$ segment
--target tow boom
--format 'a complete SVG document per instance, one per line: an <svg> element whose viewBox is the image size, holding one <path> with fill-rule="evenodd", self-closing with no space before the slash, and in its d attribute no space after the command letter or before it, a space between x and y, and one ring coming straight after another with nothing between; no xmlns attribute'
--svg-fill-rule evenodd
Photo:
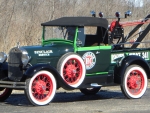
<svg viewBox="0 0 150 113"><path fill-rule="evenodd" d="M146 28L140 33L139 32L139 36L135 42L131 47L132 48L136 48L140 43L138 42L141 42L145 37L148 33L150 29L150 14L148 15L143 19L142 20L138 20L130 22L120 22L120 20L119 16L117 21L113 21L110 26L111 35L110 42L112 42L112 40L118 38L118 40L117 44L119 44L119 42L122 46L123 47L124 47L124 43L126 43L129 38L143 25L146 24L148 24ZM136 25L134 29L130 31L128 35L124 37L124 29L122 28L129 26L133 26ZM122 39L121 41L119 40ZM136 43L137 42L139 43Z"/></svg>

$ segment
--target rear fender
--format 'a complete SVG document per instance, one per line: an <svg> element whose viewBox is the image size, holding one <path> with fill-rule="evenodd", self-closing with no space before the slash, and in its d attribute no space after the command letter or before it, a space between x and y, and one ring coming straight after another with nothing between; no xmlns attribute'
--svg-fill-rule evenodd
<svg viewBox="0 0 150 113"><path fill-rule="evenodd" d="M117 83L121 84L121 82L123 78L124 72L125 74L126 69L129 65L136 64L142 67L145 71L148 77L149 78L150 78L149 74L150 72L150 68L148 64L144 59L139 56L133 55L129 56L128 56L123 59L120 64L120 65L115 67L114 72L114 82Z"/></svg>
<svg viewBox="0 0 150 113"><path fill-rule="evenodd" d="M27 69L24 75L24 79L30 78L34 76L35 74L36 73L42 70L46 70L52 73L54 76L57 82L57 86L58 85L64 88L64 89L71 90L72 89L63 79L57 71L57 70L48 64L37 64Z"/></svg>

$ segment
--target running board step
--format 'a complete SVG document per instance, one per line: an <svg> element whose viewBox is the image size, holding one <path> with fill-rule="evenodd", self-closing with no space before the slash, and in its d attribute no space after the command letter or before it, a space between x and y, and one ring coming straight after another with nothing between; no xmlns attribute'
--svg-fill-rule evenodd
<svg viewBox="0 0 150 113"><path fill-rule="evenodd" d="M90 85L93 87L100 87L103 86L96 83L91 83Z"/></svg>

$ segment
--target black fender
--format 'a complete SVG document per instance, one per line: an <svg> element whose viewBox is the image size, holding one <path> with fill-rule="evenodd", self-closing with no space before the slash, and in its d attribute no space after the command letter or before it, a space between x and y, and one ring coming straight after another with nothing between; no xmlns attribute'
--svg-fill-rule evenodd
<svg viewBox="0 0 150 113"><path fill-rule="evenodd" d="M8 63L6 62L2 63L0 63L0 79L4 79L8 77Z"/></svg>
<svg viewBox="0 0 150 113"><path fill-rule="evenodd" d="M148 62L147 64L147 60L146 62L142 57L134 55L130 55L132 56L128 56L123 59L120 63L120 64L115 67L114 72L114 82L117 83L121 84L123 78L124 72L125 74L126 69L129 65L136 64L142 67L145 71L148 77L149 78L150 78L149 74L150 72L150 68Z"/></svg>
<svg viewBox="0 0 150 113"><path fill-rule="evenodd" d="M57 82L57 86L58 85L64 88L65 89L70 90L74 89L71 87L65 82L56 69L48 64L37 64L35 65L30 67L26 70L24 75L24 79L31 78L38 72L42 70L46 70L52 73L54 76Z"/></svg>
<svg viewBox="0 0 150 113"><path fill-rule="evenodd" d="M8 70L8 63L6 62L2 63L0 63L0 70Z"/></svg>

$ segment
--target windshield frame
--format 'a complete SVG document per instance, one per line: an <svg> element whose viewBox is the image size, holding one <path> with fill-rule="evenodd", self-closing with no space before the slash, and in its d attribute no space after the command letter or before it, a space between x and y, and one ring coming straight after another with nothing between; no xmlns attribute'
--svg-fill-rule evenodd
<svg viewBox="0 0 150 113"><path fill-rule="evenodd" d="M59 39L55 38L52 38L52 40L50 36L50 39L45 39L45 35L46 29L45 31L46 27L52 27L50 26L43 26L42 33L42 46L49 44L53 42L61 42L73 44L75 46L76 45L76 41L78 34L78 27L75 27L75 32L73 40L64 39L58 38ZM54 26L57 27L61 27L59 26ZM63 26L62 25L62 27L63 27ZM71 27L71 26L70 25L70 27Z"/></svg>

